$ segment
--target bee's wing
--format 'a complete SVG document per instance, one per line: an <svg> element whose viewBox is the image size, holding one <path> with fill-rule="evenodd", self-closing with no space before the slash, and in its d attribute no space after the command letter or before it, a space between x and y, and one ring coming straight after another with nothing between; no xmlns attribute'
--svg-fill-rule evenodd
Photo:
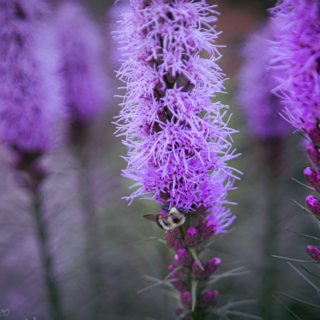
<svg viewBox="0 0 320 320"><path fill-rule="evenodd" d="M147 214L149 215L144 215L143 217L148 220L150 221L157 222L157 219L159 215L157 214Z"/></svg>

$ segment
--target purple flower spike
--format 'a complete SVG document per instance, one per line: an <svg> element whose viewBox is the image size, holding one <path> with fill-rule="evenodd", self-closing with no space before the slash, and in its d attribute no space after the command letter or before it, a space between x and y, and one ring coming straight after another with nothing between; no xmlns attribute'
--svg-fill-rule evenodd
<svg viewBox="0 0 320 320"><path fill-rule="evenodd" d="M54 34L46 22L49 11L45 2L40 0L19 0L15 1L2 1L0 8L0 48L0 136L2 141L9 146L17 148L25 152L41 152L46 151L52 147L55 141L55 124L63 114L63 101L60 93L61 89L59 78L57 74L58 62L58 53L55 47Z"/></svg>
<svg viewBox="0 0 320 320"><path fill-rule="evenodd" d="M68 114L72 121L77 121L83 123L87 122L97 115L103 105L105 97L106 85L106 80L103 71L102 56L103 58L103 40L98 28L93 20L85 9L78 4L71 2L64 2L58 9L56 14L55 25L58 45L61 57L60 66L60 72L64 84L63 91L66 105L68 109Z"/></svg>
<svg viewBox="0 0 320 320"><path fill-rule="evenodd" d="M164 198L172 206L184 208L188 210L203 207L212 207L211 211L214 216L223 212L226 219L234 221L227 211L222 210L228 190L232 188L235 176L232 169L228 167L227 161L238 156L231 152L230 135L236 131L227 127L227 121L223 121L222 113L226 106L212 102L210 98L223 91L223 75L215 62L219 56L217 49L213 42L217 37L217 31L209 25L216 21L214 6L209 6L203 1L194 2L183 0L167 2L163 0L142 3L140 0L130 0L134 12L124 13L118 37L124 45L123 52L127 52L128 59L124 62L118 73L118 77L126 84L127 93L124 97L120 114L117 121L119 135L125 136L125 143L128 148L127 168L123 173L125 177L136 181L139 189L126 199L131 201L136 197L151 197L161 203ZM200 56L201 51L207 51L210 58L205 59Z"/></svg>
<svg viewBox="0 0 320 320"><path fill-rule="evenodd" d="M315 197L311 195L309 195L306 199L306 201L307 205L310 210L316 217L320 222L320 200Z"/></svg>
<svg viewBox="0 0 320 320"><path fill-rule="evenodd" d="M209 290L200 296L200 300L199 303L200 307L213 307L216 305L219 295L219 291Z"/></svg>
<svg viewBox="0 0 320 320"><path fill-rule="evenodd" d="M207 277L211 276L214 271L219 267L221 263L221 259L217 258L213 258L213 259L207 261L204 267L204 277Z"/></svg>
<svg viewBox="0 0 320 320"><path fill-rule="evenodd" d="M280 138L284 138L289 132L289 124L278 114L281 109L280 99L271 90L279 84L276 78L280 74L279 69L273 71L269 66L271 58L270 51L270 46L272 38L272 24L269 24L257 33L249 37L243 50L242 54L245 59L239 73L239 91L237 97L237 101L244 110L248 124L250 130L254 136L261 140Z"/></svg>
<svg viewBox="0 0 320 320"><path fill-rule="evenodd" d="M316 173L316 171L312 168L308 167L304 170L304 174L306 178L312 187L314 187L319 193L320 191L320 172Z"/></svg>
<svg viewBox="0 0 320 320"><path fill-rule="evenodd" d="M197 244L198 238L198 232L196 228L191 226L191 228L190 226L186 232L185 239L185 241L187 246L195 246Z"/></svg>
<svg viewBox="0 0 320 320"><path fill-rule="evenodd" d="M320 263L320 248L313 245L309 245L306 250L311 257L319 263Z"/></svg>
<svg viewBox="0 0 320 320"><path fill-rule="evenodd" d="M190 308L192 305L192 297L191 292L185 291L187 292L185 292L181 294L180 295L180 300L184 308Z"/></svg>
<svg viewBox="0 0 320 320"><path fill-rule="evenodd" d="M280 85L276 88L277 94L286 106L285 114L290 122L299 129L306 131L305 124L308 124L310 119L313 123L316 119L320 119L320 110L319 105L320 97L319 82L320 78L319 73L319 61L320 49L318 45L320 39L319 26L320 28L319 15L319 1L315 0L283 0L278 2L275 8L271 9L272 19L274 26L274 34L275 42L272 50L275 63L281 61L285 73L280 81Z"/></svg>
<svg viewBox="0 0 320 320"><path fill-rule="evenodd" d="M179 248L177 252L177 256L178 254L180 264L184 266L191 266L192 264L192 256L190 252L187 249L183 248Z"/></svg>
<svg viewBox="0 0 320 320"><path fill-rule="evenodd" d="M320 168L320 151L313 143L309 143L307 147L307 151L310 158L313 163L319 168Z"/></svg>

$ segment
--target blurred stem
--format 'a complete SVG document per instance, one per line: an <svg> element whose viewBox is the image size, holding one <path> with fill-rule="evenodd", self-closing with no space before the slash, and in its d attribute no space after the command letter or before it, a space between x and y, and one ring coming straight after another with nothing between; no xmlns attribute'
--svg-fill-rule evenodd
<svg viewBox="0 0 320 320"><path fill-rule="evenodd" d="M54 257L50 249L50 245L48 235L48 230L49 228L44 218L44 214L42 209L41 186L47 174L44 171L39 165L38 160L42 154L40 153L34 153L22 152L15 150L20 160L16 165L16 169L26 172L28 174L28 178L24 180L24 187L32 192L34 210L33 210L36 229L39 242L40 255L45 275L45 281L51 313L51 318L54 320L65 320L61 305L61 294L57 280L54 271Z"/></svg>
<svg viewBox="0 0 320 320"><path fill-rule="evenodd" d="M80 164L80 183L79 192L81 199L81 203L85 216L86 248L85 254L87 261L87 269L89 273L90 282L93 288L93 316L95 320L104 319L106 311L105 308L105 300L103 296L106 289L106 285L103 276L103 268L100 259L101 254L100 250L99 231L99 227L96 214L94 201L92 193L92 183L90 175L90 160L87 155L86 150L87 141L89 130L89 125L77 122L74 122L71 126L71 141L74 146L74 152Z"/></svg>
<svg viewBox="0 0 320 320"><path fill-rule="evenodd" d="M276 287L278 279L277 265L278 263L276 259L272 259L271 256L276 250L278 243L278 234L277 230L279 222L279 188L277 180L282 170L284 149L284 144L282 139L271 139L265 142L263 151L264 169L266 179L265 183L266 214L264 219L265 223L263 227L265 231L263 241L264 262L264 267L262 271L262 284L260 290L260 310L261 316L267 319L277 318L272 296L276 291Z"/></svg>
<svg viewBox="0 0 320 320"><path fill-rule="evenodd" d="M39 188L36 188L33 192L34 213L36 225L40 246L40 252L45 273L45 279L48 292L48 296L51 309L52 319L55 320L61 320L65 319L62 311L61 302L60 298L61 296L56 279L53 268L53 257L50 251L49 243L48 238L48 229L45 222L42 212L41 207L41 198L39 193Z"/></svg>

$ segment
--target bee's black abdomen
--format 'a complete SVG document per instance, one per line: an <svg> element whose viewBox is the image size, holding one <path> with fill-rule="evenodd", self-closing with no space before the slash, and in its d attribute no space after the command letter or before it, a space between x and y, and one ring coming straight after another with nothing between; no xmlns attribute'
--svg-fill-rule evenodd
<svg viewBox="0 0 320 320"><path fill-rule="evenodd" d="M158 226L162 229L164 229L164 227L163 227L161 222L159 218L160 218L160 215L157 215L156 222Z"/></svg>

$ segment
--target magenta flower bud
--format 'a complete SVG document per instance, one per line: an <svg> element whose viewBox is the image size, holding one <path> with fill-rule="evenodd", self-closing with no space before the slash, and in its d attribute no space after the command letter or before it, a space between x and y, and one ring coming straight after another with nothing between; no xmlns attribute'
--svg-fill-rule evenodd
<svg viewBox="0 0 320 320"><path fill-rule="evenodd" d="M189 227L186 233L185 237L185 241L187 246L195 246L197 244L198 238L198 232L193 226Z"/></svg>
<svg viewBox="0 0 320 320"><path fill-rule="evenodd" d="M320 263L320 248L313 245L309 245L306 250L311 257L319 263Z"/></svg>
<svg viewBox="0 0 320 320"><path fill-rule="evenodd" d="M218 268L221 263L221 259L219 258L214 258L212 259L207 261L204 267L204 277L208 277Z"/></svg>
<svg viewBox="0 0 320 320"><path fill-rule="evenodd" d="M180 261L179 256L177 253L174 257L174 261L176 266L181 266L181 262Z"/></svg>
<svg viewBox="0 0 320 320"><path fill-rule="evenodd" d="M315 188L319 193L320 191L320 172L316 173L316 171L312 168L308 167L304 170L304 174L310 185Z"/></svg>
<svg viewBox="0 0 320 320"><path fill-rule="evenodd" d="M179 308L175 308L175 312L178 317L183 311L183 309Z"/></svg>
<svg viewBox="0 0 320 320"><path fill-rule="evenodd" d="M306 199L306 201L307 205L310 210L316 217L320 222L320 200L315 197L311 195L309 195Z"/></svg>
<svg viewBox="0 0 320 320"><path fill-rule="evenodd" d="M308 121L304 126L304 128L306 132L314 143L319 146L320 146L320 132L319 125L316 121L310 122L312 121Z"/></svg>
<svg viewBox="0 0 320 320"><path fill-rule="evenodd" d="M199 238L203 241L208 240L215 234L215 230L214 225L212 222L212 220L209 221L208 220L205 224L201 224L198 229L199 231Z"/></svg>
<svg viewBox="0 0 320 320"><path fill-rule="evenodd" d="M310 158L313 163L319 168L320 168L320 154L319 150L313 143L309 143L307 147L307 151Z"/></svg>
<svg viewBox="0 0 320 320"><path fill-rule="evenodd" d="M203 277L204 273L204 272L199 266L195 260L192 265L192 269L191 273L193 278L199 278ZM200 263L203 265L202 261L200 259Z"/></svg>
<svg viewBox="0 0 320 320"><path fill-rule="evenodd" d="M209 290L200 296L200 298L199 303L200 307L213 307L215 306L219 296L219 292L215 290Z"/></svg>
<svg viewBox="0 0 320 320"><path fill-rule="evenodd" d="M190 252L187 249L183 248L179 248L177 252L177 254L179 258L180 264L186 266L191 266L192 262L192 256Z"/></svg>
<svg viewBox="0 0 320 320"><path fill-rule="evenodd" d="M175 281L173 282L172 283L172 284L178 291L183 292L187 291L187 285L183 282L179 281ZM169 279L173 279L174 280L179 278L174 274L172 274L169 278Z"/></svg>
<svg viewBox="0 0 320 320"><path fill-rule="evenodd" d="M176 240L173 248L176 252L180 247L181 249L182 245L182 244L180 240Z"/></svg>
<svg viewBox="0 0 320 320"><path fill-rule="evenodd" d="M192 305L192 296L191 292L187 291L185 292L180 294L180 300L184 308L190 308Z"/></svg>
<svg viewBox="0 0 320 320"><path fill-rule="evenodd" d="M169 272L171 272L175 269L178 268L174 265L169 265L168 268Z"/></svg>

